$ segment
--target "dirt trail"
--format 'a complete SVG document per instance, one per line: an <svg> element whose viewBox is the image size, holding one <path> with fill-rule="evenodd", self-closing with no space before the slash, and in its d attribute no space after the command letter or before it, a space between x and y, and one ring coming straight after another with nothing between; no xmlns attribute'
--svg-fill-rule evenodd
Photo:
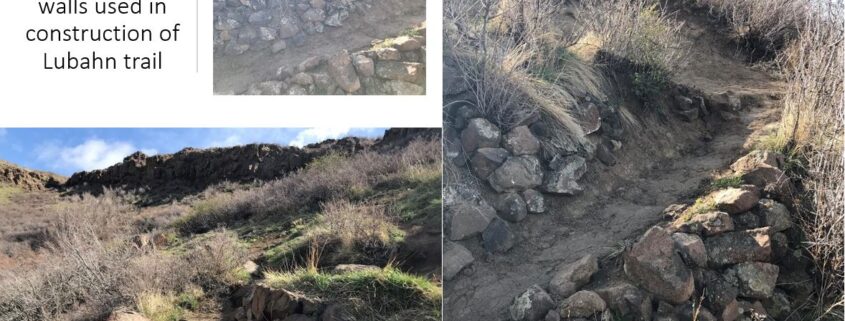
<svg viewBox="0 0 845 321"><path fill-rule="evenodd" d="M619 155L619 164L609 168L596 161L590 162L590 170L583 180L585 192L575 197L554 197L545 195L549 213L529 216L525 221L511 225L518 238L515 246L504 255L491 255L477 259L470 269L446 285L445 319L450 320L507 320L506 310L514 297L533 284L547 285L558 265L573 262L588 254L602 257L628 243L661 219L661 210L674 203L688 201L715 172L725 168L750 147L750 139L770 127L779 117L778 102L772 97L783 85L768 75L745 64L725 38L709 30L708 22L697 17L686 18L685 32L692 43L690 66L680 72L675 80L683 85L696 88L706 93L720 93L730 90L743 98L744 107L731 118L718 124L688 123L661 124L662 128L644 126L643 133L630 133L634 138L627 141ZM465 242L472 249L473 253L483 253L478 242ZM713 139L706 142L700 138L708 131Z"/></svg>
<svg viewBox="0 0 845 321"><path fill-rule="evenodd" d="M214 94L242 93L251 83L274 79L277 68L287 65L296 65L311 56L332 54L347 48L350 52L368 47L373 40L388 38L399 35L402 31L425 21L425 0L381 0L373 3L371 8L365 14L353 13L340 28L329 28L323 33L309 36L303 45L299 47L291 46L277 54L272 54L268 50L257 52L248 52L238 56L230 56L216 55L214 59Z"/></svg>

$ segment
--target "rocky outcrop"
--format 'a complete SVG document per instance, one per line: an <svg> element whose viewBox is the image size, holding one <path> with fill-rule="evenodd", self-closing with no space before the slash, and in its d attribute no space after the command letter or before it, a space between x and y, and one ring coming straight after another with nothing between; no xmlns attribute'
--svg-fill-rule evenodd
<svg viewBox="0 0 845 321"><path fill-rule="evenodd" d="M330 153L351 154L367 150L374 150L386 152L406 145L415 138L432 139L439 136L439 130L418 129L414 130L390 129L382 139L367 139L352 137L335 140L328 140L300 148L296 147L288 147L272 144L254 144L223 148L198 149L186 148L176 153L150 156L137 152L125 158L122 162L105 169L76 173L69 178L63 187L75 191L99 190L103 187L133 189L152 196L175 196L200 191L212 185L227 182L242 182L264 181L279 178L304 167L313 160Z"/></svg>
<svg viewBox="0 0 845 321"><path fill-rule="evenodd" d="M237 94L255 95L425 95L426 75L425 27L414 29L414 35L387 39L366 50L351 52L344 50L324 56L312 56L296 65L279 67L274 78L251 84L244 92Z"/></svg>
<svg viewBox="0 0 845 321"><path fill-rule="evenodd" d="M314 298L282 289L276 289L262 285L258 285L252 289L251 293L243 299L243 306L236 315L236 319L240 321L253 320L257 321L268 320L314 320L323 313L326 309L327 304L318 298Z"/></svg>
<svg viewBox="0 0 845 321"><path fill-rule="evenodd" d="M0 186L11 186L23 189L28 191L43 190L50 188L58 188L67 178L55 174L46 172L29 170L19 166L0 160Z"/></svg>

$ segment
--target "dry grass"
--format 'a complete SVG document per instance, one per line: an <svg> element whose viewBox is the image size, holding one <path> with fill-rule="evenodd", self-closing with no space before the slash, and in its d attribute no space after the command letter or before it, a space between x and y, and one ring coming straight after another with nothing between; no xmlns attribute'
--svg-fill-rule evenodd
<svg viewBox="0 0 845 321"><path fill-rule="evenodd" d="M280 179L267 183L256 189L219 194L213 198L195 206L192 214L177 222L177 226L185 233L198 233L242 221L247 218L294 217L299 214L318 212L322 203L337 199L359 200L365 197L375 189L385 185L389 186L413 184L439 170L441 166L441 150L439 141L418 140L399 151L391 153L380 153L372 151L358 153L352 156L330 155L317 160L305 168Z"/></svg>
<svg viewBox="0 0 845 321"><path fill-rule="evenodd" d="M374 204L360 203L356 204L345 200L336 200L323 204L323 223L327 230L326 237L339 240L343 246L379 247L390 243L392 236L398 229L393 223L393 217L387 214L384 206Z"/></svg>

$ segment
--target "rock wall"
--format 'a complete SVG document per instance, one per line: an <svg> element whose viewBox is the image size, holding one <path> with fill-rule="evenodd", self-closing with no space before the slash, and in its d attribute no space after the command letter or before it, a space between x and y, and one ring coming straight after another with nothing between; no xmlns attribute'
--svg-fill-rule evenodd
<svg viewBox="0 0 845 321"><path fill-rule="evenodd" d="M366 0L214 0L214 44L215 54L230 55L239 55L249 51L258 51L269 50L276 54L291 46L297 46L306 42L309 35L323 32L327 28L340 28L346 19L352 14L363 14L372 5Z"/></svg>
<svg viewBox="0 0 845 321"><path fill-rule="evenodd" d="M283 66L278 69L274 79L252 84L244 94L251 95L342 95L349 94L372 95L425 95L426 65L425 28L414 30L415 35L387 39L375 45L371 49L350 53L344 50L328 56L312 56L295 66Z"/></svg>
<svg viewBox="0 0 845 321"><path fill-rule="evenodd" d="M57 187L65 181L64 177L55 174L37 171L32 171L4 161L0 161L0 185L8 185L28 190L44 190L50 188Z"/></svg>

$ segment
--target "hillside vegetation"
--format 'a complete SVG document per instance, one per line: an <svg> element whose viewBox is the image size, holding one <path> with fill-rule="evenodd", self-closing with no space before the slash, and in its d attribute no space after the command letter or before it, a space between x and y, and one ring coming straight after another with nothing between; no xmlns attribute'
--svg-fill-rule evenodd
<svg viewBox="0 0 845 321"><path fill-rule="evenodd" d="M381 139L362 150L327 152L308 161L304 166L273 179L217 183L198 193L163 198L173 202L161 204L162 193L104 187L95 194L78 194L69 188L61 197L54 192L39 217L45 218L31 234L38 246L16 252L2 253L13 263L0 269L0 320L168 320L270 320L274 318L351 318L371 320L439 320L441 293L439 281L440 135L420 135L389 132L396 140ZM290 302L300 302L291 309L262 310L254 303L267 288L289 294ZM21 215L36 210L33 200L1 212ZM24 193L10 196L15 203L33 197ZM31 223L22 218L14 223L26 226ZM272 302L279 294L260 299Z"/></svg>

